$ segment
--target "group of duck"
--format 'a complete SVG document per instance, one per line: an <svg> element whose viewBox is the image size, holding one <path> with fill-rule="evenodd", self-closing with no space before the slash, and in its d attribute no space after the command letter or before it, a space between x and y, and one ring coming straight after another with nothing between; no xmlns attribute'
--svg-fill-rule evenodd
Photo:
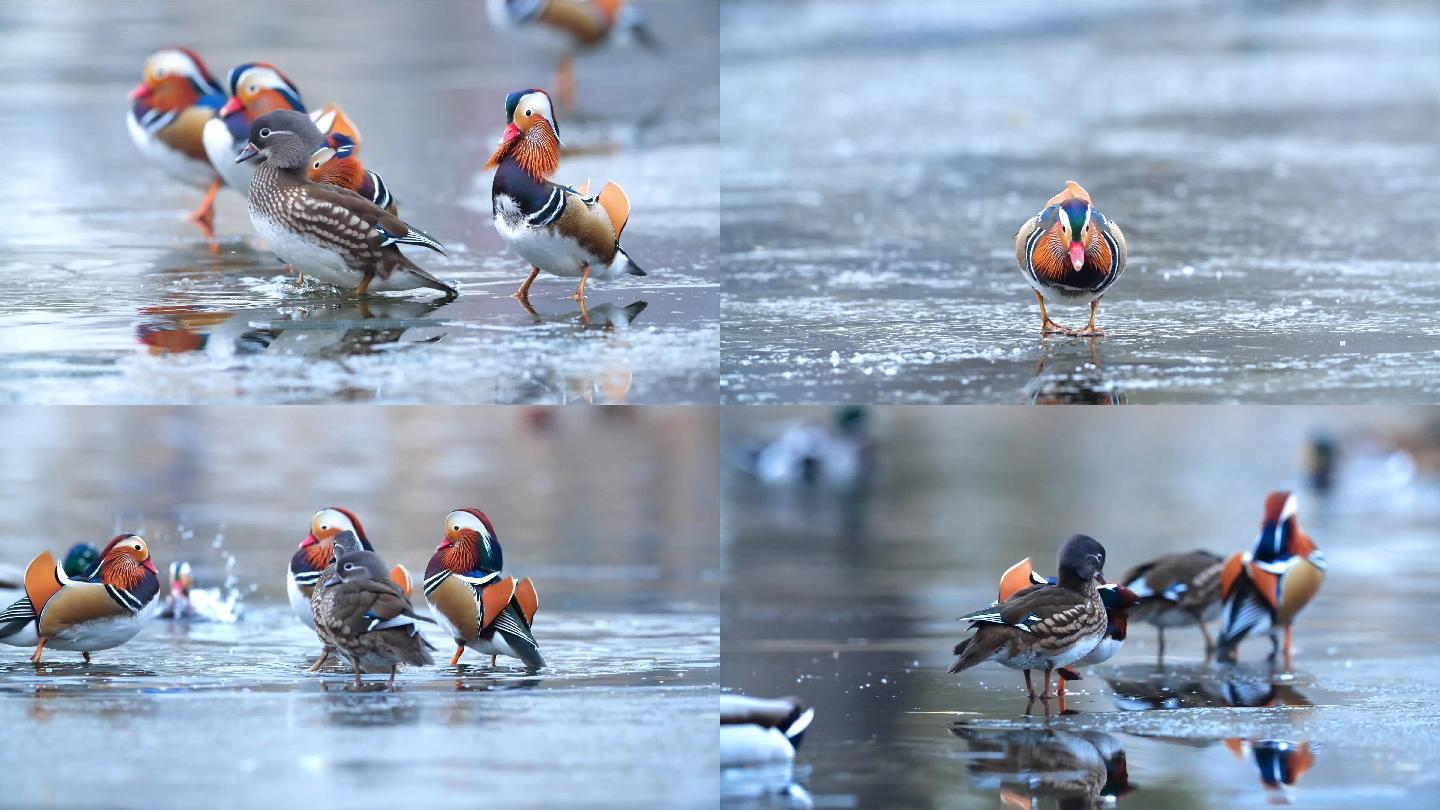
<svg viewBox="0 0 1440 810"><path fill-rule="evenodd" d="M1132 617L1158 627L1159 653L1163 658L1165 628L1197 625L1205 638L1206 655L1234 663L1242 640L1267 633L1272 641L1271 661L1283 650L1286 668L1291 665L1291 633L1296 617L1318 592L1325 572L1325 559L1313 540L1298 525L1296 496L1288 491L1271 492L1265 500L1260 532L1252 547L1223 558L1204 550L1164 555L1134 567L1116 583L1107 583L1103 575L1107 552L1099 542L1086 535L1074 535L1060 547L1057 557L1058 578L1041 577L1026 558L1003 574L996 602L960 617L976 632L956 645L951 673L961 672L989 660L1023 672L1029 697L1037 697L1030 671L1044 670L1040 698L1063 696L1065 681L1081 679L1074 667L1100 663L1116 656L1126 639L1128 620ZM1219 638L1212 639L1205 622L1220 617ZM1050 692L1051 673L1059 675L1055 693Z"/></svg>
<svg viewBox="0 0 1440 810"><path fill-rule="evenodd" d="M424 247L445 254L442 243L399 217L393 193L379 174L360 163L360 131L337 104L309 113L297 86L272 63L250 61L231 68L224 83L217 81L194 50L162 47L146 58L140 84L133 90L126 124L140 153L176 178L207 191L192 217L213 238L214 201L223 185L245 196L252 224L266 245L303 281L306 277L365 296L368 292L431 289L453 298L459 291L404 255L399 246ZM559 168L562 144L555 105L544 89L524 89L506 96L504 133L484 167L495 172L492 187L492 220L503 241L531 265L529 275L514 295L529 309L528 290L540 271L580 280L573 297L583 304L586 280L645 274L619 244L629 213L629 198L612 182L590 196L588 180L572 188L549 180ZM622 0L490 0L490 17L505 30L558 34L566 44L558 77L563 101L574 94L570 53L619 38L654 43L637 12Z"/></svg>
<svg viewBox="0 0 1440 810"><path fill-rule="evenodd" d="M1291 662L1291 631L1297 615L1316 595L1326 570L1323 554L1298 524L1296 498L1292 492L1276 491L1266 497L1260 532L1252 547L1223 558L1204 550L1163 555L1130 569L1117 584L1104 580L1105 548L1087 535L1073 535L1058 549L1056 578L1040 576L1027 558L1010 567L1002 576L996 601L961 617L976 632L955 646L956 659L949 671L956 674L990 660L1023 672L1030 699L1064 698L1065 681L1082 679L1076 667L1104 662L1117 655L1126 638L1130 617L1157 626L1163 658L1165 628L1198 625L1205 640L1206 654L1233 663L1243 639L1268 633L1272 641L1271 660L1283 649L1287 669ZM766 699L728 693L721 696L720 734L722 767L746 767L767 763L790 764L814 718L814 710L798 698ZM1212 639L1205 622L1221 618L1219 639ZM1037 696L1030 671L1043 670L1042 690ZM1058 674L1055 693L1050 692L1051 674ZM788 776L777 783L792 789Z"/></svg>
<svg viewBox="0 0 1440 810"><path fill-rule="evenodd" d="M388 673L392 685L400 665L433 665L432 646L419 631L422 623L434 624L457 644L450 666L457 666L466 648L490 656L493 667L501 655L519 659L530 672L546 666L531 628L538 609L538 592L529 577L518 580L503 573L503 550L489 518L478 509L456 509L445 517L444 536L426 567L421 593L431 615L417 614L411 601L414 582L404 566L386 567L353 511L333 506L316 513L287 569L286 582L290 604L299 620L316 632L324 648L310 671L318 671L332 655L341 654L350 661L358 687L364 673ZM77 544L60 563L47 551L30 561L0 616L0 644L34 648L32 662L39 664L46 649L80 652L88 664L92 653L127 644L156 614L174 610L180 593L190 591L188 564L172 565L172 598L162 607L160 577L146 541L139 535L122 533L100 550Z"/></svg>

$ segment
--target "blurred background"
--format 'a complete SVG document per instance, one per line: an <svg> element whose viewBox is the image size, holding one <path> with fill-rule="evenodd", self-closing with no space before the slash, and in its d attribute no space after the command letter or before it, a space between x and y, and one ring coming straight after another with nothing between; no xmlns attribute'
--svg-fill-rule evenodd
<svg viewBox="0 0 1440 810"><path fill-rule="evenodd" d="M322 402L338 400L459 403L714 402L718 399L718 21L711 0L634 2L662 47L658 52L616 41L577 55L575 108L558 113L568 151L555 178L562 183L617 181L633 202L625 247L651 275L596 284L582 313L562 280L540 278L532 292L533 316L509 297L530 270L494 233L486 161L505 127L504 98L512 90L553 85L559 51L529 37L496 30L482 2L393 3L361 0L338 10L331 3L68 2L0 6L0 91L8 100L0 114L6 157L0 188L15 222L0 237L0 402ZM129 99L148 53L161 46L189 46L221 81L237 63L271 61L297 86L310 110L338 102L360 129L364 165L382 174L406 219L447 245L449 257L427 253L416 261L463 291L455 302L405 295L374 295L366 305L314 286L299 291L272 254L257 247L242 195L227 188L217 198L215 251L186 216L203 196L141 157L125 129Z"/></svg>
<svg viewBox="0 0 1440 810"><path fill-rule="evenodd" d="M276 802L334 806L354 789L366 805L458 805L478 791L506 804L547 807L555 795L602 806L620 794L642 803L676 800L682 806L713 806L718 652L718 422L714 410L689 408L544 409L540 408L334 407L0 408L0 487L7 495L0 526L0 562L22 566L43 549L60 555L74 542L102 543L118 532L142 533L163 573L172 561L190 561L198 587L238 591L243 612L238 623L157 621L126 646L98 653L88 668L74 653L50 652L42 668L30 665L27 650L0 646L0 755L17 764L0 804L106 804L116 794L146 806L190 807L220 794L216 807ZM454 646L439 631L428 630L440 666L402 671L396 693L350 692L343 669L306 676L320 644L292 613L285 597L285 570L315 511L332 504L356 511L381 556L421 577L451 508L478 507L489 515L505 551L507 573L534 578L542 601L534 630L550 666L535 675L472 653L459 671L445 665Z"/></svg>
<svg viewBox="0 0 1440 810"><path fill-rule="evenodd" d="M1238 0L971 3L755 0L722 4L722 187L726 284L723 376L728 403L1136 402L1425 403L1435 400L1440 330L1428 315L1440 301L1433 279L1440 242L1429 201L1440 175L1440 13L1432 2ZM1100 306L1101 341L1039 338L1038 307L1015 262L1014 234L1070 178L1080 182L1129 240L1128 267ZM1079 326L1086 308L1057 305L1050 313L1059 323Z"/></svg>
<svg viewBox="0 0 1440 810"><path fill-rule="evenodd" d="M1257 807L1289 800L1307 807L1426 802L1437 755L1427 741L1440 721L1426 674L1440 661L1440 631L1421 619L1440 609L1440 416L1425 408L1260 408L1055 409L895 408L728 408L722 431L727 476L723 560L723 687L755 695L796 695L817 709L798 759L815 806L991 807L998 797L1015 806L1091 806L1114 800L1133 807ZM1001 572L1028 555L1042 574L1054 574L1056 549L1071 533L1089 533L1107 546L1109 579L1159 554L1203 548L1224 556L1254 545L1266 493L1291 488L1299 499L1299 520L1329 561L1324 585L1295 625L1294 668L1271 671L1264 638L1242 644L1237 667L1205 664L1200 633L1193 626L1167 630L1164 664L1156 664L1156 628L1132 620L1122 652L1069 685L1066 715L1045 718L1038 702L1028 718L1021 674L992 663L948 676L952 646L968 633L954 618L993 601Z"/></svg>

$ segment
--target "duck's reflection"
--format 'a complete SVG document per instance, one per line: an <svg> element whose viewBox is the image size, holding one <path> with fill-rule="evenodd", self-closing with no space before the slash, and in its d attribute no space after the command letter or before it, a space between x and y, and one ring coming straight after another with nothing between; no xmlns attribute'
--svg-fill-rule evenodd
<svg viewBox="0 0 1440 810"><path fill-rule="evenodd" d="M1263 677L1247 677L1234 674L1224 678L1209 677L1203 667L1175 668L1146 674L1136 673L1137 667L1119 668L1106 679L1113 693L1113 700L1119 709L1133 711L1236 707L1311 706L1311 700L1291 683L1277 683Z"/></svg>
<svg viewBox="0 0 1440 810"><path fill-rule="evenodd" d="M259 354L322 357L339 357L369 354L401 343L426 344L440 340L445 334L444 322L431 315L451 302L441 299L424 300L374 298L343 302L329 300L278 309L211 310L185 305L141 308L135 330L137 341L153 355L202 352L218 359Z"/></svg>
<svg viewBox="0 0 1440 810"><path fill-rule="evenodd" d="M1289 804L1292 798L1290 790L1314 764L1320 746L1307 741L1301 742L1279 739L1260 739L1256 740L1226 739L1223 744L1238 758L1244 760L1248 755L1257 770L1260 782L1265 787L1271 804Z"/></svg>
<svg viewBox="0 0 1440 810"><path fill-rule="evenodd" d="M357 689L352 682L326 681L320 683L321 692L324 696L324 718L330 725L346 727L380 727L414 725L420 723L421 707L418 699L401 691L392 690L385 681L368 681Z"/></svg>
<svg viewBox="0 0 1440 810"><path fill-rule="evenodd" d="M1126 398L1114 383L1106 380L1098 351L1098 339L1090 338L1059 342L1041 341L1034 376L1023 389L1032 404L1125 404Z"/></svg>
<svg viewBox="0 0 1440 810"><path fill-rule="evenodd" d="M1103 731L1064 731L1047 727L1000 729L955 724L950 733L965 740L973 756L969 758L970 780L979 789L996 792L1004 803L1018 807L1030 808L1037 798L1055 799L1061 808L1093 807L1129 794L1137 789L1129 780L1125 750L1119 738Z"/></svg>

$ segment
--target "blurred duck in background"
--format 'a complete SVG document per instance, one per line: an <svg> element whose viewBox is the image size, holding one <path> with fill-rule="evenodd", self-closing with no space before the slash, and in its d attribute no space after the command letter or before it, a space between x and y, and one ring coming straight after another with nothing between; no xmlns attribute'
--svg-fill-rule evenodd
<svg viewBox="0 0 1440 810"><path fill-rule="evenodd" d="M875 445L870 435L868 413L860 407L847 407L835 411L832 426L806 421L795 422L785 427L777 438L767 443L752 445L744 450L740 463L742 469L763 484L770 486L824 486L835 489L850 490L862 487L870 481L875 467Z"/></svg>
<svg viewBox="0 0 1440 810"><path fill-rule="evenodd" d="M558 54L554 85L560 106L573 110L575 103L574 58L577 53L594 50L610 42L635 42L654 52L662 50L660 44L647 27L643 15L627 0L487 0L487 11L493 25L501 31L518 34L537 47Z"/></svg>
<svg viewBox="0 0 1440 810"><path fill-rule="evenodd" d="M227 594L220 588L194 588L191 564L187 561L174 561L169 568L170 588L159 614L162 619L231 623L238 621L243 610L239 591L233 589Z"/></svg>
<svg viewBox="0 0 1440 810"><path fill-rule="evenodd" d="M1197 625L1203 635L1207 659L1213 653L1214 644L1205 622L1218 617L1220 610L1220 590L1223 561L1218 555L1204 550L1163 555L1136 566L1127 572L1120 580L1140 599L1132 611L1133 619L1156 626L1158 633L1157 661L1163 662L1165 649L1164 632L1167 627Z"/></svg>
<svg viewBox="0 0 1440 810"><path fill-rule="evenodd" d="M213 204L222 180L207 157L202 133L206 124L227 101L225 90L213 77L197 54L185 48L162 48L151 53L144 63L141 82L130 94L131 106L127 116L127 125L131 138L144 157L181 181L207 192L201 203L190 215L208 237L213 237Z"/></svg>

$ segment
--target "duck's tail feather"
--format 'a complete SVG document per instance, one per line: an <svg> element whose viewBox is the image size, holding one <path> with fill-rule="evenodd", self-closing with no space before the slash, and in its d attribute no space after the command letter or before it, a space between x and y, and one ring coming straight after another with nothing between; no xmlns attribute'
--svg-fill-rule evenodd
<svg viewBox="0 0 1440 810"><path fill-rule="evenodd" d="M1005 643L1004 634L997 632L989 632L990 628L981 627L975 635L957 644L954 650L957 658L948 671L953 674L963 671L987 660Z"/></svg>

